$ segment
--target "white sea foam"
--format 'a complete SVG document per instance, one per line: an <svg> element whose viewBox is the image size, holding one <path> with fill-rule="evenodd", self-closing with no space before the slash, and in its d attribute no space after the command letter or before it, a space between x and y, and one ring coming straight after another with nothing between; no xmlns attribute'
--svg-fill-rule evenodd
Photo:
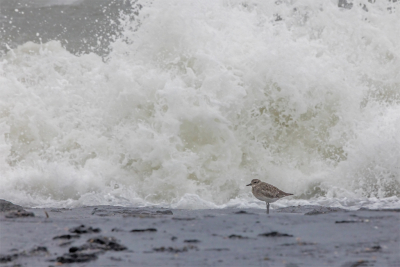
<svg viewBox="0 0 400 267"><path fill-rule="evenodd" d="M246 184L253 178L258 178L296 195L292 198L274 203L274 207L303 204L313 204L352 208L366 207L379 208L400 207L400 58L399 13L388 9L388 3L399 8L399 3L355 1L352 9L338 9L336 1L201 1L176 1L145 2L137 18L122 17L122 34L111 46L112 52L105 60L94 54L77 56L69 53L56 41L41 44L27 43L8 52L0 61L0 197L23 205L43 207L51 206L68 207L105 204L131 206L145 206L158 205L179 208L265 207L264 203L255 200Z"/></svg>

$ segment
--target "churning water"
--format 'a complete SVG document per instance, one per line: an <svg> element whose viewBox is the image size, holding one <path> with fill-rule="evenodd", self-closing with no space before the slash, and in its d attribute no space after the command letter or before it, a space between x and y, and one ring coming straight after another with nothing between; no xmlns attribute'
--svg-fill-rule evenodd
<svg viewBox="0 0 400 267"><path fill-rule="evenodd" d="M24 205L36 207L70 207L101 204L133 206L159 205L176 208L264 207L265 203L256 200L245 185L255 177L296 195L274 203L274 207L303 204L316 204L355 208L364 207L381 208L400 207L400 1L324 1L314 0L242 1L228 0L206 1L143 1L120 4L120 12L111 12L106 2L86 1L37 1L35 7L2 0L1 5L0 108L0 197ZM31 19L41 12L45 15Z"/></svg>

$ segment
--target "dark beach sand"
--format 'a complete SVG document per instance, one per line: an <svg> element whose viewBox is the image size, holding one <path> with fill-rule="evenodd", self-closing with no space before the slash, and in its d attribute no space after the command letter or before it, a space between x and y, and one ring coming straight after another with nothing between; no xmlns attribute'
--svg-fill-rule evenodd
<svg viewBox="0 0 400 267"><path fill-rule="evenodd" d="M26 209L0 200L0 266L180 266L349 266L400 266L400 210L369 210L347 211L335 208L327 208L315 206L303 206L269 210L270 214L266 215L264 210L254 209L190 210L172 210L153 208L131 208L108 206L85 207L72 209Z"/></svg>

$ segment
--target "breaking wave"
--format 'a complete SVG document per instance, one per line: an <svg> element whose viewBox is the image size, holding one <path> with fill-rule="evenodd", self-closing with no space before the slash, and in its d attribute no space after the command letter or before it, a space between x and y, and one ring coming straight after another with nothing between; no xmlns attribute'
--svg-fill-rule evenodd
<svg viewBox="0 0 400 267"><path fill-rule="evenodd" d="M56 40L41 44L29 42L9 51L0 58L0 197L27 206L57 206L68 207L106 204L132 206L156 205L184 208L263 207L263 203L255 200L246 184L256 177L296 196L277 202L276 206L314 203L352 208L364 206L384 208L400 206L400 43L397 3L354 1L351 8L340 8L336 1L321 2L316 0L300 1L173 1L141 2L130 15L121 15L120 33L110 45L110 52L105 58L93 53L76 55L69 52Z"/></svg>

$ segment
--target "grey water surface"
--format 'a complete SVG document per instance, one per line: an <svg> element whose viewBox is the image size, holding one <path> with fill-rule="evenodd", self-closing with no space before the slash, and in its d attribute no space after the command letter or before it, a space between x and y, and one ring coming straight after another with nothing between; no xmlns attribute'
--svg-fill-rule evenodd
<svg viewBox="0 0 400 267"><path fill-rule="evenodd" d="M100 55L106 55L108 52L108 45L119 33L118 26L121 12L130 14L135 11L132 11L132 1L116 0L44 0L34 1L22 0L18 1L12 0L0 0L0 50L4 52L16 47L29 41L37 43L45 43L52 40L58 40L66 49L75 54L94 52Z"/></svg>

